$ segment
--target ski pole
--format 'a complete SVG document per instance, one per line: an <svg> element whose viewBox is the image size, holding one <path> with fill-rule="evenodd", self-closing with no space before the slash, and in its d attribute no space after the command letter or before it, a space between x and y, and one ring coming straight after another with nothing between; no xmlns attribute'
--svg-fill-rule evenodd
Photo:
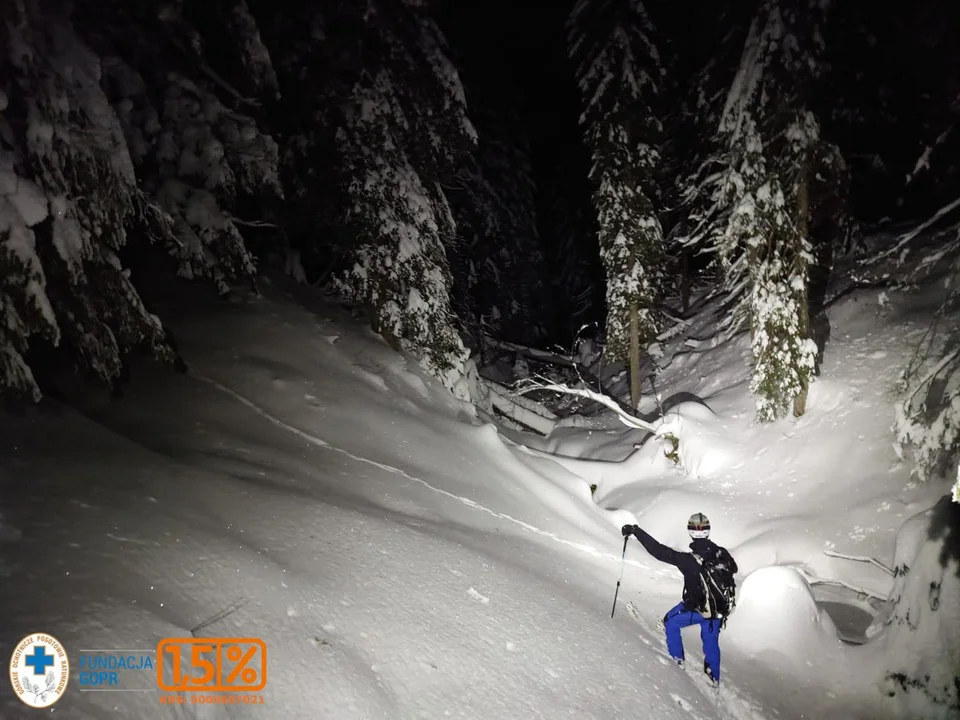
<svg viewBox="0 0 960 720"><path fill-rule="evenodd" d="M624 543L621 561L621 565L614 598L612 611L611 612L611 618L615 617L614 616L619 590L621 584L625 563L625 555L629 538L628 534L624 539Z"/></svg>

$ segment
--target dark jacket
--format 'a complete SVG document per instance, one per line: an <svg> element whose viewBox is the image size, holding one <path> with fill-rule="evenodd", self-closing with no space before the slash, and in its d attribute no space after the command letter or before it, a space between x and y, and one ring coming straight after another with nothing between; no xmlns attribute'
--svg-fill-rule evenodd
<svg viewBox="0 0 960 720"><path fill-rule="evenodd" d="M700 611L704 606L706 600L700 576L700 565L694 554L705 560L713 559L728 565L734 575L738 572L737 564L728 551L707 539L694 539L690 544L691 552L681 552L661 544L641 528L635 527L633 533L649 554L659 561L673 565L679 569L684 579L682 598L684 609L688 611Z"/></svg>

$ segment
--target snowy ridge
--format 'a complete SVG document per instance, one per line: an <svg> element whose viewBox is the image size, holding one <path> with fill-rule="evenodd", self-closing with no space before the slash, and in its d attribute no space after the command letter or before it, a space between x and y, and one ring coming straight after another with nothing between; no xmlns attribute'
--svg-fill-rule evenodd
<svg viewBox="0 0 960 720"><path fill-rule="evenodd" d="M20 486L24 467L52 499L37 507L29 493L11 494L3 514L24 533L20 542L0 545L0 558L13 580L0 586L0 602L11 610L4 619L3 639L46 626L69 648L149 647L165 636L184 636L236 603L235 611L197 632L208 636L261 636L272 650L266 706L228 709L160 708L148 693L68 693L57 706L67 717L92 718L111 712L133 717L432 718L555 718L561 711L583 718L627 717L639 707L658 708L657 717L679 720L690 716L661 691L676 681L608 616L621 539L611 516L589 502L589 489L553 463L519 455L469 416L451 394L369 332L343 316L322 321L282 299L241 305L222 304L176 330L202 380L141 368L126 402L89 407L89 419L69 411L2 428L13 444L0 449L0 484ZM29 603L18 588L34 564L64 569L43 601ZM21 712L12 696L0 696L0 713ZM52 435L71 439L52 450L44 439ZM52 529L45 518L54 510L64 521ZM609 538L609 552L601 552L598 537ZM631 563L630 572L644 572L644 563ZM326 317L341 315L333 308L319 309Z"/></svg>

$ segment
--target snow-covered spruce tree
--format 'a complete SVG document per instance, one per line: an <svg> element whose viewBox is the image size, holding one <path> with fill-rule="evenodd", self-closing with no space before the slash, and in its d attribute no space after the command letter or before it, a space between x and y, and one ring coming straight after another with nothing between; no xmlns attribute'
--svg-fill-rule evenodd
<svg viewBox="0 0 960 720"><path fill-rule="evenodd" d="M456 228L441 182L451 176L463 154L475 140L476 134L466 115L465 99L459 76L450 60L443 35L425 9L401 3L368 2L356 18L368 67L355 81L341 106L342 123L336 135L337 151L345 176L351 223L358 237L350 266L337 284L340 290L366 307L373 327L391 343L419 354L426 368L444 380L451 389L462 394L467 352L454 326L450 303L451 275L445 245L456 241Z"/></svg>
<svg viewBox="0 0 960 720"><path fill-rule="evenodd" d="M255 109L258 102L241 98L238 91L209 67L206 56L206 38L183 17L184 6L152 3L141 6L114 1L105 17L101 5L77 3L78 26L103 57L101 82L118 115L141 186L172 221L173 233L167 249L178 262L180 275L187 278L204 277L212 279L221 293L229 293L230 283L253 277L256 263L239 228L247 221L260 221L261 217L238 217L242 200L256 200L252 207L281 198L277 143L261 129L254 117L233 106ZM243 2L236 4L238 63L264 84L265 92L275 92L271 61L259 38L254 21Z"/></svg>
<svg viewBox="0 0 960 720"><path fill-rule="evenodd" d="M662 292L663 233L655 204L657 200L655 176L660 157L661 124L657 114L657 95L663 72L654 39L654 31L640 0L579 0L568 21L569 49L584 107L581 121L593 161L594 203L598 218L600 253L606 270L607 292L606 351L612 359L629 361L632 406L637 407L640 395L640 353L657 335L657 308Z"/></svg>
<svg viewBox="0 0 960 720"><path fill-rule="evenodd" d="M792 407L797 417L805 412L807 390L815 367L816 345L811 339L808 297L808 269L814 260L809 232L811 169L822 146L819 124L806 99L818 71L824 3L811 6L800 0L764 0L748 34L739 68L728 95L720 126L720 138L725 146L724 167L717 180L717 201L726 215L726 225L715 246L724 271L724 289L731 306L727 330L736 330L748 323L751 329L754 370L751 383L759 421L769 421L784 417Z"/></svg>
<svg viewBox="0 0 960 720"><path fill-rule="evenodd" d="M101 86L101 61L75 35L69 17L35 0L14 0L0 7L0 78L5 79L0 94L0 316L0 391L39 399L39 389L26 356L43 341L62 348L77 367L107 381L119 375L124 352L143 345L159 356L170 357L159 320L145 309L117 255L133 233L163 236L168 229L165 218L142 197L121 127Z"/></svg>

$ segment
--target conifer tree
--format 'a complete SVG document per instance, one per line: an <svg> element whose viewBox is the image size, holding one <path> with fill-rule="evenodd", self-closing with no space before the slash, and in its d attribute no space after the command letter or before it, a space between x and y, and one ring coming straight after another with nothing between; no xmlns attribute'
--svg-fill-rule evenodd
<svg viewBox="0 0 960 720"><path fill-rule="evenodd" d="M613 359L629 361L632 406L636 408L640 394L640 353L657 335L657 310L662 291L663 233L657 210L656 172L660 159L661 125L657 112L657 95L663 74L652 25L640 0L580 0L568 20L570 48L584 109L581 120L593 159L594 204L598 218L600 253L606 270L607 290L606 350Z"/></svg>
<svg viewBox="0 0 960 720"><path fill-rule="evenodd" d="M27 357L28 348L60 346L76 366L106 381L119 375L124 352L142 345L162 356L169 356L160 321L146 310L117 254L131 238L143 233L159 238L171 237L171 223L138 189L135 167L120 124L100 84L100 60L77 36L67 15L52 12L31 0L16 0L0 9L0 76L8 80L0 94L0 310L0 390L39 400L40 390Z"/></svg>
<svg viewBox="0 0 960 720"><path fill-rule="evenodd" d="M791 410L798 416L805 412L807 389L815 367L816 345L811 339L808 297L809 269L814 259L809 229L812 168L825 151L818 120L808 104L811 85L820 69L822 5L812 6L798 0L764 0L751 26L720 122L723 170L717 177L715 198L725 223L716 248L724 273L724 288L732 308L727 325L731 330L750 325L754 366L751 388L756 398L757 418L766 422L783 417Z"/></svg>
<svg viewBox="0 0 960 720"><path fill-rule="evenodd" d="M101 82L121 123L141 187L170 219L173 231L166 247L179 264L178 273L185 278L204 277L213 280L221 294L228 293L233 282L249 280L256 272L256 263L241 231L242 222L261 220L239 211L242 201L257 208L284 195L280 184L278 146L254 116L258 101L241 98L235 87L211 68L207 57L209 45L231 47L219 38L203 35L184 13L190 6L133 5L115 0L104 5L90 3L79 6L76 23L103 57ZM244 2L230 5L240 26L231 37L247 84L256 85L254 78L262 77L269 88L273 82L272 62L261 43L257 27Z"/></svg>
<svg viewBox="0 0 960 720"><path fill-rule="evenodd" d="M335 136L335 147L347 197L350 224L358 238L348 266L337 282L341 292L365 305L374 328L395 345L419 352L426 367L459 392L468 354L455 328L450 299L452 279L445 246L456 242L456 227L442 183L451 177L463 155L477 138L467 114L464 91L440 30L424 8L369 2L364 8L350 9L361 43L345 50L360 53L371 69L356 77L338 108L342 119Z"/></svg>

